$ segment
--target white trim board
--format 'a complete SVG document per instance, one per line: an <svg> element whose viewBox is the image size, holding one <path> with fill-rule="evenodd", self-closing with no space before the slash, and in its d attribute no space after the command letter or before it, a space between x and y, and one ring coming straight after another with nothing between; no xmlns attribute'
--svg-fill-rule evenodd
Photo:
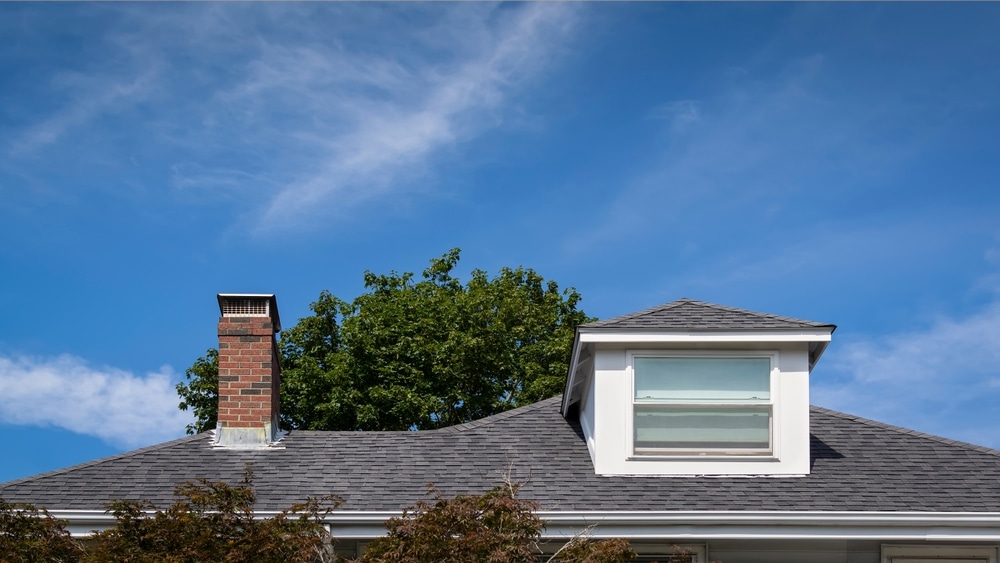
<svg viewBox="0 0 1000 563"><path fill-rule="evenodd" d="M715 539L823 539L899 541L965 541L1000 542L1000 512L980 513L889 512L755 511L683 511L669 512L615 511L543 511L536 512L548 524L542 539L555 539L571 537L588 526L595 526L592 536L596 538L663 539L701 541ZM335 537L343 539L360 539L377 537L385 534L384 521L401 513L397 511L338 511L331 512L324 520ZM106 529L114 525L114 518L105 512L97 510L49 510L53 517L69 521L68 528L74 537L88 536L92 531ZM258 511L255 517L266 518L276 515L277 511Z"/></svg>
<svg viewBox="0 0 1000 563"><path fill-rule="evenodd" d="M757 331L747 332L649 332L624 331L616 332L605 329L591 332L579 331L579 343L634 343L671 342L687 343L702 342L828 342L832 340L831 331L761 332Z"/></svg>

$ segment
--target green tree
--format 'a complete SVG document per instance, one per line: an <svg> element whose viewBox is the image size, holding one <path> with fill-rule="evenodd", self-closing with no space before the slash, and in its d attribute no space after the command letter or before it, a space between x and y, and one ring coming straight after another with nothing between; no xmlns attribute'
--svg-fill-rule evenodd
<svg viewBox="0 0 1000 563"><path fill-rule="evenodd" d="M287 427L317 430L396 430L436 428L474 420L561 393L576 326L591 320L577 307L581 298L574 289L560 290L558 284L525 267L504 268L494 277L475 269L465 285L452 274L461 256L456 248L431 262L418 281L412 273L364 274L366 293L347 303L324 290L311 306L313 314L281 334L282 375L281 406L283 422ZM214 427L216 419L217 353L211 350L186 371L187 382L177 385L182 409L192 409L197 419L188 432L202 431Z"/></svg>
<svg viewBox="0 0 1000 563"><path fill-rule="evenodd" d="M83 544L72 539L61 521L30 505L0 502L0 561L7 563L104 563L110 561L129 563L323 563L340 560L333 550L334 540L323 524L324 518L342 502L335 496L307 500L267 519L256 518L253 509L256 496L249 466L242 481L234 485L200 479L180 484L176 489L177 500L167 508L156 510L148 501L120 500L109 502L108 511L115 516L115 526L94 534ZM585 533L573 538L553 555L542 555L539 541L546 524L536 515L537 503L517 498L520 485L509 481L483 494L444 498L431 487L432 500L421 501L386 523L387 534L372 541L355 563L477 563L481 562L622 563L636 557L625 539L591 541ZM689 563L690 557L677 556L670 563Z"/></svg>
<svg viewBox="0 0 1000 563"><path fill-rule="evenodd" d="M401 515L386 522L387 534L372 541L356 563L422 563L430 561L446 563L468 563L486 561L493 563L520 563L542 561L557 563L624 563L637 556L624 539L591 541L584 535L575 537L552 556L543 556L538 542L545 527L544 521L536 515L537 503L520 499L516 496L521 485L508 482L481 495L460 495L446 500L432 487L433 501L420 501Z"/></svg>
<svg viewBox="0 0 1000 563"><path fill-rule="evenodd" d="M198 433L215 427L217 422L218 404L218 349L208 349L205 356L199 357L191 367L186 370L187 384L178 384L176 388L182 399L178 407L182 410L191 409L196 418L196 423L187 425L186 430L188 434Z"/></svg>
<svg viewBox="0 0 1000 563"><path fill-rule="evenodd" d="M70 535L65 528L65 522L54 518L46 511L27 504L17 503L9 503L0 497L0 561L12 563L74 563L80 561L84 550Z"/></svg>
<svg viewBox="0 0 1000 563"><path fill-rule="evenodd" d="M115 500L108 506L116 521L115 527L95 533L83 562L119 561L133 563L192 563L206 561L225 563L317 563L334 560L333 541L322 522L324 516L341 502L337 497L311 499L283 511L273 518L259 519L254 517L253 505L256 496L252 483L252 474L248 467L242 482L236 485L199 480L178 485L176 493L179 499L166 509L155 511L148 501Z"/></svg>

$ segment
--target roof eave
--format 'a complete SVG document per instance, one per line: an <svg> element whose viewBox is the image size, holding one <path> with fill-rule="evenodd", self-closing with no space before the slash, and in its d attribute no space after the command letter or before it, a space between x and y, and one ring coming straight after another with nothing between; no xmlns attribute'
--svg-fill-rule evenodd
<svg viewBox="0 0 1000 563"><path fill-rule="evenodd" d="M969 541L1000 542L1000 512L891 512L803 511L540 511L536 514L546 522L545 540L571 537L588 528L595 539L622 537L632 539L688 539L692 540L735 539L759 540L774 539L802 539L904 541ZM385 535L384 521L401 513L397 511L350 511L337 510L322 518L335 537L342 539L368 539ZM88 537L95 531L111 528L115 523L114 517L103 510L49 510L53 517L67 521L69 530L74 537ZM278 515L276 511L257 511L255 518L269 518Z"/></svg>
<svg viewBox="0 0 1000 563"><path fill-rule="evenodd" d="M934 512L745 511L607 512L560 512L539 511L537 515L547 522L547 536L570 535L582 526L593 526L594 538L624 537L631 539L681 538L695 540L726 539L801 539L905 541L1000 541L1000 513Z"/></svg>
<svg viewBox="0 0 1000 563"><path fill-rule="evenodd" d="M671 342L827 342L831 340L835 326L814 328L778 329L748 329L702 330L694 329L674 330L624 329L578 327L577 332L577 340L581 342L636 343Z"/></svg>

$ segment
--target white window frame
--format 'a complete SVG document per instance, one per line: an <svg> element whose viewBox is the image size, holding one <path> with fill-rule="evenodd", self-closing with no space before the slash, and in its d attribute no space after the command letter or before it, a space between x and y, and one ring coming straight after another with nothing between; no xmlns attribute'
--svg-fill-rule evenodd
<svg viewBox="0 0 1000 563"><path fill-rule="evenodd" d="M881 549L881 563L948 563L952 562L973 563L998 563L997 547L981 546L947 546L882 544Z"/></svg>
<svg viewBox="0 0 1000 563"><path fill-rule="evenodd" d="M672 551L674 547L688 549L691 553L691 563L703 563L706 561L707 553L706 544L671 544L669 548L662 544L652 545L632 542L630 546L637 553L637 557L633 561L639 563L660 561L658 562L668 561L673 556Z"/></svg>
<svg viewBox="0 0 1000 563"><path fill-rule="evenodd" d="M661 542L651 543L632 541L629 546L638 554L632 561L637 563L669 561L674 548L686 549L690 551L691 563L706 563L707 551L705 544L671 543L666 544ZM542 542L541 549L543 559L550 557L566 543L560 542L550 542Z"/></svg>
<svg viewBox="0 0 1000 563"><path fill-rule="evenodd" d="M778 434L780 412L778 392L779 388L780 356L778 350L742 350L722 351L718 350L688 351L653 349L626 350L626 369L629 381L628 387L629 393L625 432L627 460L663 460L694 459L698 460L719 459L778 459L780 442ZM769 436L770 448L766 450L714 449L701 451L681 450L674 452L665 449L654 453L637 453L635 447L635 361L636 357L643 358L766 358L770 359L769 387L769 401L753 404L770 406ZM709 403L690 403L699 406L713 406Z"/></svg>

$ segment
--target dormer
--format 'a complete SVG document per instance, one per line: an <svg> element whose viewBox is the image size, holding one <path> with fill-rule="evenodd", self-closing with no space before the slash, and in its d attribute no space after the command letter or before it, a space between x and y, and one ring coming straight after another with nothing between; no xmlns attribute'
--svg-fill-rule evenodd
<svg viewBox="0 0 1000 563"><path fill-rule="evenodd" d="M684 298L652 309L584 325L577 328L562 407L563 416L579 418L597 475L679 475L794 476L810 473L809 404L809 374L830 341L836 326L722 306Z"/></svg>

